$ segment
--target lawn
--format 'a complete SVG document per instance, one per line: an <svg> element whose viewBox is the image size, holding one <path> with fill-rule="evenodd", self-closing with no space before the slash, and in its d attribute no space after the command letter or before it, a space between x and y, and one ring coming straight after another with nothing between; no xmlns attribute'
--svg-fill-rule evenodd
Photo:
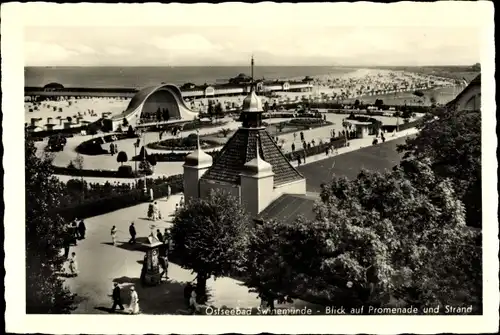
<svg viewBox="0 0 500 335"><path fill-rule="evenodd" d="M330 180L334 176L338 177L343 176L352 179L356 178L362 168L373 171L382 171L389 169L398 164L401 159L401 155L396 150L397 145L405 143L405 138L398 139L374 146L364 148L334 157L304 165L297 169L303 174L306 179L308 192L320 192L320 185ZM332 166L335 161L333 170Z"/></svg>

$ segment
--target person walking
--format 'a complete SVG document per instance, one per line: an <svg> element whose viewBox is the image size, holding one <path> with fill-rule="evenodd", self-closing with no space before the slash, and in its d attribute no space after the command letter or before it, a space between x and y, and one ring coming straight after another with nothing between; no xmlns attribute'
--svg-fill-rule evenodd
<svg viewBox="0 0 500 335"><path fill-rule="evenodd" d="M163 242L163 236L160 231L161 230L157 229L157 235L156 233L157 239L161 242Z"/></svg>
<svg viewBox="0 0 500 335"><path fill-rule="evenodd" d="M131 238L129 241L130 244L135 244L136 242L136 228L135 230L134 222L132 222L129 228L129 231Z"/></svg>
<svg viewBox="0 0 500 335"><path fill-rule="evenodd" d="M295 150L295 145L293 142L291 146L292 152L296 151Z"/></svg>
<svg viewBox="0 0 500 335"><path fill-rule="evenodd" d="M86 227L83 219L79 221L78 230L80 237L80 239L85 239L86 229Z"/></svg>
<svg viewBox="0 0 500 335"><path fill-rule="evenodd" d="M69 268L71 276L76 277L78 274L76 258L76 254L77 253L73 252L69 260Z"/></svg>
<svg viewBox="0 0 500 335"><path fill-rule="evenodd" d="M113 226L111 230L111 237L113 245L114 246L116 246L116 239L117 231L116 226Z"/></svg>
<svg viewBox="0 0 500 335"><path fill-rule="evenodd" d="M125 310L121 301L121 289L118 284L119 283L114 283L114 288L112 294L113 304L111 309L113 313L114 312L115 312L117 306L120 307L121 310Z"/></svg>
<svg viewBox="0 0 500 335"><path fill-rule="evenodd" d="M139 314L140 310L139 305L139 298L134 286L133 285L130 289L130 300L131 300L129 308L130 310L130 314L137 315L135 314Z"/></svg>

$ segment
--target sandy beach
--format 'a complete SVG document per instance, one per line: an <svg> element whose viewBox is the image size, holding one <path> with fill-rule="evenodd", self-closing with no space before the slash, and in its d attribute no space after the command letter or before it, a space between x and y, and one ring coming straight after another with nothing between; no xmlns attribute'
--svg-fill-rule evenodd
<svg viewBox="0 0 500 335"><path fill-rule="evenodd" d="M403 99L398 98L404 96L404 103L429 104L432 97L440 103L445 103L448 98L453 98L453 80L434 76L407 72L373 69L358 69L351 72L343 74L313 76L313 92L276 92L272 98L261 97L263 102L268 101L270 105L291 102L298 102L304 99L317 102L332 101L351 103L358 98L368 103L373 103L377 97L387 96L386 103L402 103ZM77 99L73 98L59 101L48 101L37 103L25 101L25 122L32 125L32 119L39 119L36 124L42 128L49 124L53 124L55 129L63 127L71 116L71 123L75 126L82 123L95 121L102 117L102 113L118 114L125 110L130 102L130 98L104 98L92 97ZM221 103L224 110L241 108L245 95L240 96L203 98L188 101L187 105L195 111L206 111L210 100ZM430 91L424 97L418 98L412 94L417 89ZM448 89L448 93L445 98L439 99L439 89Z"/></svg>

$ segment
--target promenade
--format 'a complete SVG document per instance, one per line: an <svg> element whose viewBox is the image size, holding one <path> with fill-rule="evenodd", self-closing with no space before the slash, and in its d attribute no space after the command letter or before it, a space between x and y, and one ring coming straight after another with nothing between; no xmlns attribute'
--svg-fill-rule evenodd
<svg viewBox="0 0 500 335"><path fill-rule="evenodd" d="M85 219L87 230L86 239L78 242L77 247L71 247L70 252L76 252L79 275L73 278L68 278L66 282L71 291L78 295L78 308L72 313L87 314L109 314L112 303L110 295L113 288L113 282L119 282L122 288L122 298L126 309L129 302L130 287L134 285L139 295L141 312L145 314L185 314L186 310L183 294L183 290L186 283L194 280L196 275L189 270L183 269L178 265L170 262L168 272L169 280L155 287L142 287L140 283L140 275L144 253L128 243L129 238L128 229L130 222L134 220L138 238L149 236L151 229L151 224L155 224L154 230L158 229L163 230L171 225L171 216L182 195L174 195L167 199L159 199L158 204L164 220L153 222L146 218L148 204L146 203L91 218ZM260 299L239 281L226 277L208 280L209 298L208 305L216 307L241 308L257 308L260 304ZM298 300L291 304L276 306L301 308L305 306L313 306L317 311L320 307ZM110 232L113 225L117 226L117 246L112 246Z"/></svg>
<svg viewBox="0 0 500 335"><path fill-rule="evenodd" d="M325 114L328 121L332 122L332 125L303 131L306 141L309 142L313 140L317 143L321 141L325 142L329 141L332 130L337 134L342 130L342 121L347 115L329 114ZM54 159L52 163L56 166L66 167L77 156L76 147L82 142L93 137L89 135L87 136L76 136L68 139L67 143L63 151L53 154ZM94 156L82 155L84 162L84 169L92 169L117 170L120 164L116 160L117 155L100 155ZM166 177L183 173L183 161L179 162L158 162L154 169L154 174L150 177ZM302 145L298 131L295 138L293 133L278 135L278 143L284 143L283 148L283 152L291 152L291 144L295 143L296 150L301 149ZM338 148L338 154L348 152L371 145L374 137L370 136L363 139L358 139L350 140L350 147ZM118 151L126 151L129 161L138 151L134 148L135 139L126 139L114 142L118 147ZM134 183L136 179L115 178L83 177L86 181L95 183L116 182ZM228 128L234 130L241 126L240 122L229 119L227 124L221 127L213 128L204 128L199 131L200 135L210 134L215 132L221 128ZM144 134L141 140L141 144L155 142L159 140L159 132L149 132ZM416 130L409 130L393 134L386 134L387 141L416 132ZM314 156L307 157L306 164L315 161L327 158L325 154L323 153ZM65 181L73 178L72 176L62 175L56 175L60 180ZM165 153L169 151L151 149L147 148L148 153ZM395 123L395 118L383 118L385 124L390 124ZM37 142L36 144L40 152L47 143L44 142ZM265 122L272 123L282 122L285 119L270 119ZM183 137L195 132L193 130L181 132ZM163 135L162 139L173 138L171 134L167 133ZM134 167L135 162L131 161L125 163ZM297 167L297 161L293 161L292 164Z"/></svg>

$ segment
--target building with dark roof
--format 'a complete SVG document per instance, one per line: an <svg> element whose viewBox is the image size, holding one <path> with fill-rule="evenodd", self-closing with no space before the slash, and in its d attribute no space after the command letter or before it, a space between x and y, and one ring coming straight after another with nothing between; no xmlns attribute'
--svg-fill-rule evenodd
<svg viewBox="0 0 500 335"><path fill-rule="evenodd" d="M262 124L263 105L252 84L251 93L244 99L241 118L242 125L222 149L214 163L200 148L187 156L184 166L184 190L186 199L208 197L212 190L224 190L239 199L246 210L255 217L283 195L306 195L306 180L289 162Z"/></svg>
<svg viewBox="0 0 500 335"><path fill-rule="evenodd" d="M190 121L197 117L198 113L191 110L186 104L178 87L171 84L164 84L157 86L147 87L137 92L129 103L125 111L109 118L104 118L103 122L106 128L113 131L123 124L130 125L135 128L142 125L150 123L160 123L164 124Z"/></svg>
<svg viewBox="0 0 500 335"><path fill-rule="evenodd" d="M456 96L453 100L446 104L447 108L459 110L480 111L481 105L481 74L480 74L474 78L465 89Z"/></svg>

